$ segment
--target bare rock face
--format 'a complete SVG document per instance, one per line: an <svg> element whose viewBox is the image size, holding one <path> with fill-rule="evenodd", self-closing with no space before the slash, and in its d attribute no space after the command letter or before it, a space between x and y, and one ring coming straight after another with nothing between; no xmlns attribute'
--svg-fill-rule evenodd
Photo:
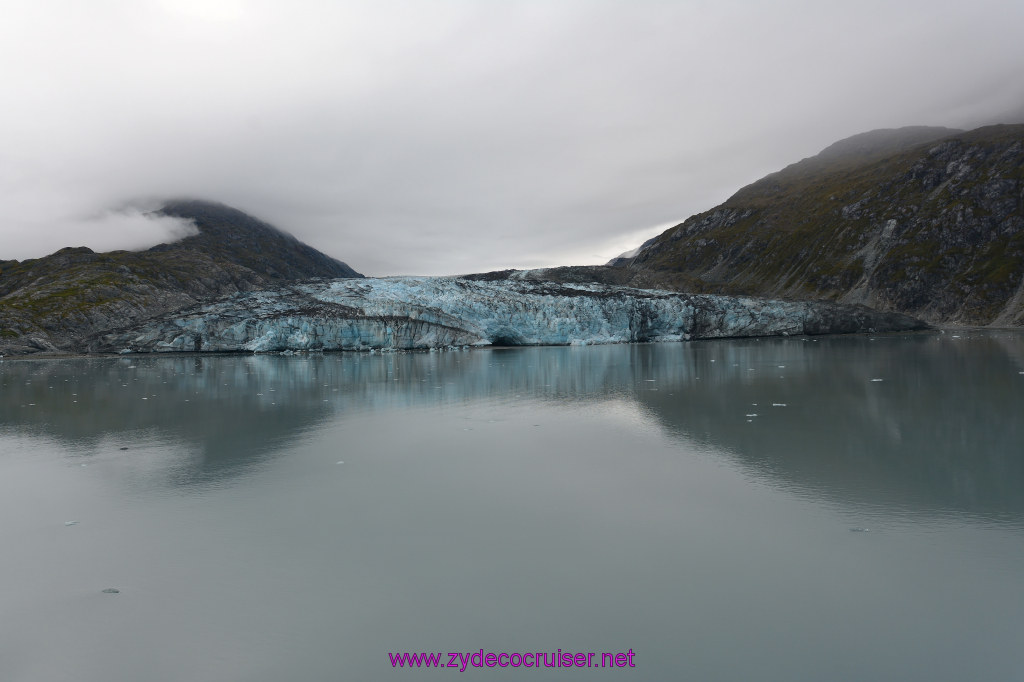
<svg viewBox="0 0 1024 682"><path fill-rule="evenodd" d="M409 277L312 282L239 294L212 303L151 319L133 327L95 336L89 343L89 350L111 352L367 350L402 350L494 345L573 345L756 336L923 330L927 325L902 315L876 312L864 307L709 295L696 295L595 284L564 284L518 278L489 280L483 279Z"/></svg>
<svg viewBox="0 0 1024 682"><path fill-rule="evenodd" d="M644 287L654 285L690 291L799 298L865 304L879 309L906 313L934 323L1024 325L1024 125L1000 125L967 132L927 128L881 131L855 136L740 190L723 204L666 231L625 263L617 280Z"/></svg>

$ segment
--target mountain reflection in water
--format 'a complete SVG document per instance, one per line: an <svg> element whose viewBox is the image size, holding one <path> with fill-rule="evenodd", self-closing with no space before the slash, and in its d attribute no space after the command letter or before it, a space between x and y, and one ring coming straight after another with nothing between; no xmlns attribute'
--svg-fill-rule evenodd
<svg viewBox="0 0 1024 682"><path fill-rule="evenodd" d="M127 446L126 459L148 443L178 444L182 461L160 463L148 471L148 485L186 486L226 484L328 424L353 422L374 411L526 400L559 407L622 400L653 418L673 438L721 452L767 483L838 502L1019 520L1024 512L1024 428L1019 417L1024 388L1024 336L1009 331L742 340L623 346L497 349L462 352L375 355L343 354L296 356L136 356L123 358L9 361L0 366L0 429L55 440L84 463ZM424 449L446 447L427 438Z"/></svg>

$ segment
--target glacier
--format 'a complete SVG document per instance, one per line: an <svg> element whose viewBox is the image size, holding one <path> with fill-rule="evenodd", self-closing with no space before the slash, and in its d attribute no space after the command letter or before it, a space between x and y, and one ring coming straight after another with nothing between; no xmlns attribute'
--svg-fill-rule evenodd
<svg viewBox="0 0 1024 682"><path fill-rule="evenodd" d="M274 289L245 292L108 333L90 340L90 351L106 352L407 350L498 345L576 345L784 335L922 330L928 326L908 316L835 303L773 300L750 297L691 294L599 284L572 284L514 278L493 281L469 277L393 277L357 279L315 280Z"/></svg>

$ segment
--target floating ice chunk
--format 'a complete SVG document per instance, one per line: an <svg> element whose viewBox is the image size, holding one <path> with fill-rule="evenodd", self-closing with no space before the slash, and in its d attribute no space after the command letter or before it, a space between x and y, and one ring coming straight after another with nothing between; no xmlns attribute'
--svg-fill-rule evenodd
<svg viewBox="0 0 1024 682"><path fill-rule="evenodd" d="M775 407L785 407L788 405L784 403L772 403L772 406Z"/></svg>
<svg viewBox="0 0 1024 682"><path fill-rule="evenodd" d="M869 381L874 382L881 382L884 380L880 378L873 378Z"/></svg>
<svg viewBox="0 0 1024 682"><path fill-rule="evenodd" d="M344 461L338 461L337 464L340 464L338 465L344 464Z"/></svg>
<svg viewBox="0 0 1024 682"><path fill-rule="evenodd" d="M747 414L744 416L749 417L755 417L759 416L755 413L751 413L753 414Z"/></svg>
<svg viewBox="0 0 1024 682"><path fill-rule="evenodd" d="M65 521L64 525L67 526L73 526L79 524L79 521L75 520L70 520L72 521Z"/></svg>
<svg viewBox="0 0 1024 682"><path fill-rule="evenodd" d="M870 530L869 528L861 527L853 527L849 529L852 532L869 532Z"/></svg>

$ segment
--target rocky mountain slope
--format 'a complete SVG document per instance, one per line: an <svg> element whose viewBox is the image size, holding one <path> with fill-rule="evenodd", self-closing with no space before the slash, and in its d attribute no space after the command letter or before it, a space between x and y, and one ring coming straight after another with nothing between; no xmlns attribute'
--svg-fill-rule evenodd
<svg viewBox="0 0 1024 682"><path fill-rule="evenodd" d="M96 253L85 247L63 249L43 258L21 261L0 261L0 354L80 349L83 338L100 330L120 327L225 295L267 287L278 283L315 277L362 277L346 264L326 256L284 232L228 206L204 201L176 201L166 204L160 212L194 221L199 233L171 244L162 244L144 251Z"/></svg>
<svg viewBox="0 0 1024 682"><path fill-rule="evenodd" d="M904 312L934 323L1024 326L1024 125L996 125L967 132L938 128L913 128L872 132L849 138L738 191L722 205L692 217L665 232L617 268L593 268L586 272L553 273L554 277L584 278L643 286L665 286L685 291L742 294L866 304L877 309Z"/></svg>

